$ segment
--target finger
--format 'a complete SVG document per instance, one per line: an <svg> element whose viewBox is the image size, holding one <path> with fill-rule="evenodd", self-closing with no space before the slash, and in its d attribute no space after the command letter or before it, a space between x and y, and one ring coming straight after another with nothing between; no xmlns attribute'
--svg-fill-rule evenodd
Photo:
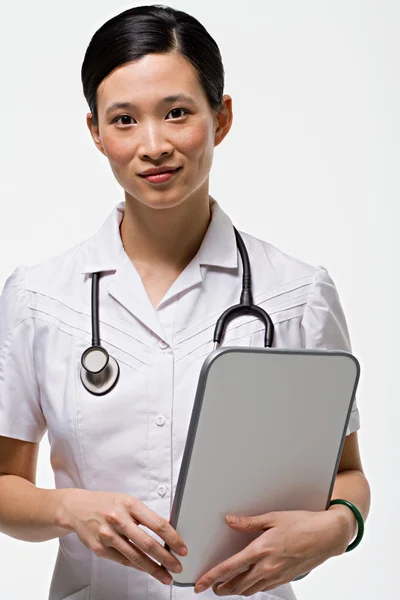
<svg viewBox="0 0 400 600"><path fill-rule="evenodd" d="M250 565L257 561L257 556L252 548L252 544L251 544L245 548L245 549L221 563L200 578L196 583L194 591L197 593L205 590L217 582L223 582L231 579L250 567Z"/></svg>
<svg viewBox="0 0 400 600"><path fill-rule="evenodd" d="M150 509L143 503L135 498L132 498L132 502L131 513L133 517L139 520L139 522L154 532L167 543L170 548L180 555L185 555L187 552L187 548L185 543L181 537L171 525L168 521Z"/></svg>
<svg viewBox="0 0 400 600"><path fill-rule="evenodd" d="M235 577L227 582L218 584L213 586L213 590L216 595L241 595L245 591L253 586L258 585L263 578L263 576L257 568L257 565L253 565L245 572Z"/></svg>
<svg viewBox="0 0 400 600"><path fill-rule="evenodd" d="M131 541L144 552L152 556L167 568L176 573L181 572L182 566L180 562L166 549L156 540L139 527L140 523L140 516L124 516L119 513L115 513L111 512L106 515L106 520L113 530L119 534L124 538ZM160 516L158 519L163 520ZM170 524L166 521L168 525Z"/></svg>
<svg viewBox="0 0 400 600"><path fill-rule="evenodd" d="M125 528L125 535L130 539L132 543L140 549L146 554L154 558L166 568L175 573L180 573L182 570L182 565L178 559L167 550L154 538L134 523L128 523Z"/></svg>
<svg viewBox="0 0 400 600"><path fill-rule="evenodd" d="M168 584L172 584L172 578L163 566L160 566L133 544L119 536L116 536L109 548L106 549L118 560L116 560L126 566L130 566L136 569L146 572L163 583Z"/></svg>
<svg viewBox="0 0 400 600"><path fill-rule="evenodd" d="M233 528L247 531L252 532L252 531L265 530L272 526L275 522L276 518L276 513L271 512L262 515L250 516L226 515L226 519L229 525Z"/></svg>
<svg viewBox="0 0 400 600"><path fill-rule="evenodd" d="M203 591L212 585L218 582L223 582L229 580L243 572L263 558L264 558L264 550L259 537L254 540L240 552L234 555L205 574L200 577L195 586L195 591Z"/></svg>

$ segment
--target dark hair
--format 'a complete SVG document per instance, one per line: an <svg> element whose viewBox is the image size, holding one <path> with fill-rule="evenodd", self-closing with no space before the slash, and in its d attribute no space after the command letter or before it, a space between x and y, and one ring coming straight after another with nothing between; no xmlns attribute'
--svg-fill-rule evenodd
<svg viewBox="0 0 400 600"><path fill-rule="evenodd" d="M83 92L93 116L93 124L98 125L97 100L97 89L102 80L116 68L151 53L164 53L175 52L187 58L195 68L205 92L212 110L217 110L221 108L224 83L224 70L218 45L199 21L185 12L163 5L156 4L136 7L126 10L110 19L99 28L92 37L84 57L81 70Z"/></svg>

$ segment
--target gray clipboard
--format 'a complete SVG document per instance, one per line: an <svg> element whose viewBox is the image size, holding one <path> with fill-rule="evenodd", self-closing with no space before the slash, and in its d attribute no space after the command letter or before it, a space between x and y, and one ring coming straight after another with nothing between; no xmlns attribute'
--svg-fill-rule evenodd
<svg viewBox="0 0 400 600"><path fill-rule="evenodd" d="M206 358L201 370L180 471L174 496L170 522L189 547L187 557L177 556L167 543L166 548L181 561L184 570L178 574L171 573L175 586L193 586L200 576L245 547L263 532L236 532L226 523L225 514L256 515L279 510L302 510L319 511L328 508L344 442L360 374L360 363L351 353L338 350L303 350L237 347L218 348Z"/></svg>

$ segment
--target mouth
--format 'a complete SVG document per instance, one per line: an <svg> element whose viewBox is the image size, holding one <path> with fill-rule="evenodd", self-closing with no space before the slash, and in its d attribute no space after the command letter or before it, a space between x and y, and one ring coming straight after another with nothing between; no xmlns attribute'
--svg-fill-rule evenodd
<svg viewBox="0 0 400 600"><path fill-rule="evenodd" d="M166 171L165 171L161 173L150 175L138 175L151 183L163 183L170 180L177 172L181 170L181 167L178 168L174 170Z"/></svg>

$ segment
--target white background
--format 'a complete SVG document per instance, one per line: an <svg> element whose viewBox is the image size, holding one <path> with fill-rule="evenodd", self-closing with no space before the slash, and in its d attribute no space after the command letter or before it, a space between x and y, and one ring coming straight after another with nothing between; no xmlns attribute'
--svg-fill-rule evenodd
<svg viewBox="0 0 400 600"><path fill-rule="evenodd" d="M215 149L210 191L238 227L309 263L325 265L336 283L348 321L353 347L362 369L357 397L361 416L360 445L364 469L372 489L372 506L362 544L353 552L330 560L294 587L299 600L365 600L397 597L400 528L399 435L399 380L393 374L398 365L399 314L395 309L395 293L398 289L399 236L395 237L399 202L400 4L395 0L264 0L240 2L178 1L171 5L197 17L219 44L226 72L225 92L233 97L234 124L224 142ZM19 263L31 265L60 253L95 232L124 193L113 177L106 158L95 148L84 119L88 109L81 90L80 67L91 36L107 19L136 4L102 0L62 3L42 0L17 2L2 0L0 10L1 121L0 234L1 253L0 284ZM21 542L0 534L0 598L42 600L47 596L58 540L37 544ZM54 487L46 436L41 444L37 484L42 487Z"/></svg>

